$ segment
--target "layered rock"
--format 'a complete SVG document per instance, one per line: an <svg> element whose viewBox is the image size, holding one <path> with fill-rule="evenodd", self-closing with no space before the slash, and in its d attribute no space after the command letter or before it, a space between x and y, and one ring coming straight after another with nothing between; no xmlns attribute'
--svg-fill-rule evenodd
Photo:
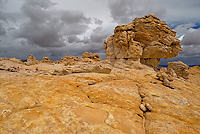
<svg viewBox="0 0 200 134"><path fill-rule="evenodd" d="M182 62L180 61L176 61L178 62L170 62L168 63L168 67L166 68L161 68L159 72L157 74L158 79L162 81L163 81L163 85L167 86L168 87L174 88L174 87L170 81L172 81L176 78L186 79L190 78L188 77L189 75L189 66L188 66Z"/></svg>
<svg viewBox="0 0 200 134"><path fill-rule="evenodd" d="M168 69L174 70L177 75L177 77L181 77L185 79L188 79L189 71L189 66L180 61L176 61L178 62L169 62L168 65Z"/></svg>
<svg viewBox="0 0 200 134"><path fill-rule="evenodd" d="M92 53L84 52L82 55L82 59L89 58L87 59L92 59L94 61L101 61L101 59L100 59L98 54L96 53Z"/></svg>
<svg viewBox="0 0 200 134"><path fill-rule="evenodd" d="M104 48L106 52L106 59L109 60L114 61L120 59L130 59L134 61L140 61L141 63L156 67L158 66L160 62L160 58L166 58L164 59L172 58L178 55L180 50L181 52L182 50L181 45L179 39L175 38L176 34L176 32L170 28L168 27L166 23L155 16L151 14L143 17L134 19L132 22L126 25L120 25L116 27L114 31L114 35L111 35L108 39L104 41Z"/></svg>

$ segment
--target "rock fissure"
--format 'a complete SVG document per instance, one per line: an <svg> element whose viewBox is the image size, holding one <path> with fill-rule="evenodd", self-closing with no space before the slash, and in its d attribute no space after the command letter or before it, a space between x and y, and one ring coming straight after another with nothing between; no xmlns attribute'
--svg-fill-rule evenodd
<svg viewBox="0 0 200 134"><path fill-rule="evenodd" d="M141 102L139 109L140 107L140 109L143 113L142 119L143 121L143 128L145 132L145 134L146 134L145 123L145 117L146 119L145 114L147 111L147 109L144 103L143 97L144 98L145 98L145 94L142 94L140 90L140 85L137 85L138 91L139 96L140 94Z"/></svg>

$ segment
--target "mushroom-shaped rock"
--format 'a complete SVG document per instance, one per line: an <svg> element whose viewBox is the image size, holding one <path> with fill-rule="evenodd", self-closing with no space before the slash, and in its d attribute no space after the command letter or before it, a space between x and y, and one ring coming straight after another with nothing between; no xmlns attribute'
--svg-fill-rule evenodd
<svg viewBox="0 0 200 134"><path fill-rule="evenodd" d="M168 27L166 23L155 16L151 14L140 18L136 18L130 23L126 25L120 25L116 27L114 31L114 35L111 35L108 39L104 41L104 48L106 52L106 59L108 60L125 59L130 59L135 61L139 61L144 64L149 65L153 67L158 67L158 66L160 62L160 58L164 58L166 59L176 57L179 53L179 51L182 51L180 40L175 37L176 36L176 32L170 28Z"/></svg>

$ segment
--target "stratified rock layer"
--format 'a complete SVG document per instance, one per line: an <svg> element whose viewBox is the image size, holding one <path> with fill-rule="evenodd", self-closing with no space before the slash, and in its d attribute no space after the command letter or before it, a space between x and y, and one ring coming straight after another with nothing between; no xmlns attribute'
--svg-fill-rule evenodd
<svg viewBox="0 0 200 134"><path fill-rule="evenodd" d="M144 64L149 65L153 67L157 67L158 66L160 62L160 58L166 58L164 59L172 58L178 55L180 50L181 52L182 50L181 45L179 39L175 38L176 34L176 32L170 28L168 27L166 23L155 16L151 14L143 17L134 19L132 22L126 25L120 25L116 27L114 31L114 35L112 35L105 41L104 42L104 48L106 51L106 59L110 60L121 59L130 59L135 61L139 61Z"/></svg>

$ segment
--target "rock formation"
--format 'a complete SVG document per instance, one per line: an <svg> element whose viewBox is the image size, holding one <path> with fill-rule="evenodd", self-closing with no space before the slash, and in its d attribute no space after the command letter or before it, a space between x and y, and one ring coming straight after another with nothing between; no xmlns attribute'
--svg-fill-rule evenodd
<svg viewBox="0 0 200 134"><path fill-rule="evenodd" d="M27 65L31 65L39 63L39 61L35 59L37 58L35 57L31 54L30 54L25 63Z"/></svg>
<svg viewBox="0 0 200 134"><path fill-rule="evenodd" d="M72 56L70 55L66 55L68 56L64 56L61 60L61 63L63 63L67 66L68 65L73 65L77 63L77 62L81 60L79 57Z"/></svg>
<svg viewBox="0 0 200 134"><path fill-rule="evenodd" d="M95 61L101 61L101 59L100 59L98 54L96 53L92 53L84 52L82 55L83 60L85 58L93 59L91 60Z"/></svg>
<svg viewBox="0 0 200 134"><path fill-rule="evenodd" d="M50 57L42 57L44 58L40 61L43 63L51 63L50 59L48 58Z"/></svg>
<svg viewBox="0 0 200 134"><path fill-rule="evenodd" d="M161 68L157 75L158 79L162 81L163 81L163 85L165 85L165 86L173 88L173 86L171 82L169 81L173 81L176 78L188 79L189 77L188 78L189 72L189 66L188 66L182 62L180 61L176 61L178 62L168 62L168 67L166 68Z"/></svg>
<svg viewBox="0 0 200 134"><path fill-rule="evenodd" d="M153 67L158 67L158 66L160 62L160 58L166 58L164 59L172 58L178 55L180 50L181 52L182 50L181 45L179 39L175 38L176 34L176 32L170 28L168 27L166 23L155 16L151 14L144 17L134 19L132 22L126 25L120 25L116 27L114 31L114 35L111 35L108 39L104 41L104 48L106 52L106 59L114 62L120 60L139 61L144 64L149 65Z"/></svg>
<svg viewBox="0 0 200 134"><path fill-rule="evenodd" d="M36 60L36 56L35 58L32 54L30 54L27 59L28 64L30 62L32 62Z"/></svg>
<svg viewBox="0 0 200 134"><path fill-rule="evenodd" d="M188 79L189 71L189 66L180 61L176 62L169 62L168 65L168 69L174 70L177 76L177 77L181 77L185 79Z"/></svg>

